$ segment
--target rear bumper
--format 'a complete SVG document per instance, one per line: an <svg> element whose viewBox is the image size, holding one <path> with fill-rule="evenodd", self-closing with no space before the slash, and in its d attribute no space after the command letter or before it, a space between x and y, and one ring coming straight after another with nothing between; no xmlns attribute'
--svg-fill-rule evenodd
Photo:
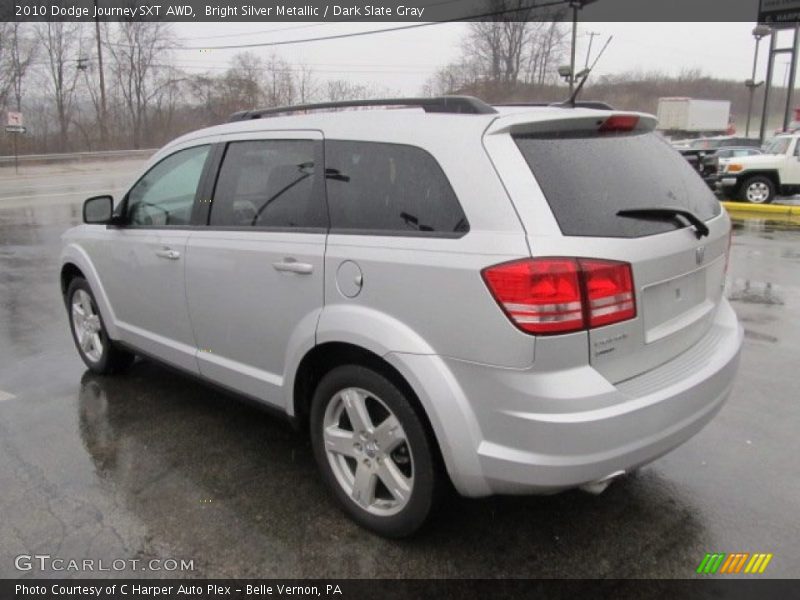
<svg viewBox="0 0 800 600"><path fill-rule="evenodd" d="M459 407L472 413L466 420L477 425L470 428L448 427L446 421L435 427L443 452L455 485L463 494L475 496L496 493L551 493L596 481L620 471L628 471L653 460L687 441L714 417L730 393L744 334L729 303L723 301L712 327L703 339L673 360L642 375L614 385L589 366L554 372L518 371L450 360L443 360L459 388ZM446 455L451 447L472 448L478 461Z"/></svg>

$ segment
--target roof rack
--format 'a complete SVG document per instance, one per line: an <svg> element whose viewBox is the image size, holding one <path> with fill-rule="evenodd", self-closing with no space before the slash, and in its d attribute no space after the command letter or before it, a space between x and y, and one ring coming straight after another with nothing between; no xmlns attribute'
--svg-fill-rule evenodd
<svg viewBox="0 0 800 600"><path fill-rule="evenodd" d="M502 103L496 104L493 106L506 107L555 107L572 108L573 105L560 102L511 102L509 103ZM574 105L576 107L603 110L614 110L612 106L604 102L600 101L584 100L586 101L576 101Z"/></svg>
<svg viewBox="0 0 800 600"><path fill-rule="evenodd" d="M396 106L418 107L432 113L483 114L493 114L497 112L493 107L478 99L470 96L442 96L427 98L405 98L371 99L304 104L263 109L239 111L230 116L229 122L239 121L316 110L363 107Z"/></svg>

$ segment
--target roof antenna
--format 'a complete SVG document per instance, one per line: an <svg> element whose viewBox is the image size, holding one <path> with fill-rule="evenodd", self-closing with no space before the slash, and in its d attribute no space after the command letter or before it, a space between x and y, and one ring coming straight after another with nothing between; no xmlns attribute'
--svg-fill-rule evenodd
<svg viewBox="0 0 800 600"><path fill-rule="evenodd" d="M608 46L613 38L611 34L590 67L584 70L582 78L569 98L565 101L557 105L564 106L575 107L577 98L590 74Z"/></svg>

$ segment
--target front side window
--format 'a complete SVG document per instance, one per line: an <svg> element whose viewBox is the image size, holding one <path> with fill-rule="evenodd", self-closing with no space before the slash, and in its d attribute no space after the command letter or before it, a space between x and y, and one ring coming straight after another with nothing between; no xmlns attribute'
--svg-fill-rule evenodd
<svg viewBox="0 0 800 600"><path fill-rule="evenodd" d="M310 140L255 140L229 143L219 173L212 202L209 225L221 227L315 228L326 227L327 221L324 200L315 185L315 142Z"/></svg>
<svg viewBox="0 0 800 600"><path fill-rule="evenodd" d="M467 220L454 192L441 168L432 156L423 149L406 145L364 142L325 141L326 167L326 184L332 230L379 234L388 233L396 235L443 235L459 237L469 230Z"/></svg>
<svg viewBox="0 0 800 600"><path fill-rule="evenodd" d="M190 224L193 204L210 146L204 145L179 151L162 160L148 171L133 187L128 194L127 213L129 225L137 226L169 226Z"/></svg>

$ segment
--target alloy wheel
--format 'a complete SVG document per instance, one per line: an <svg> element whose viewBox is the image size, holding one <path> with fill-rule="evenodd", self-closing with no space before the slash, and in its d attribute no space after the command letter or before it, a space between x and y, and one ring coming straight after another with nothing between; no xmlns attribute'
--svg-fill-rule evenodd
<svg viewBox="0 0 800 600"><path fill-rule="evenodd" d="M758 204L766 202L768 200L770 192L768 185L760 181L756 181L748 186L746 192L746 197L749 202Z"/></svg>
<svg viewBox="0 0 800 600"><path fill-rule="evenodd" d="M74 332L80 348L86 357L92 362L98 362L102 357L104 349L103 341L101 336L102 326L99 315L89 294L84 289L79 289L73 294L71 306L71 314Z"/></svg>
<svg viewBox="0 0 800 600"><path fill-rule="evenodd" d="M389 516L399 513L408 503L414 487L414 466L413 453L405 431L396 416L379 397L363 389L351 387L337 392L328 402L323 421L323 441L328 462L338 483L353 502L371 514L379 516Z"/></svg>

